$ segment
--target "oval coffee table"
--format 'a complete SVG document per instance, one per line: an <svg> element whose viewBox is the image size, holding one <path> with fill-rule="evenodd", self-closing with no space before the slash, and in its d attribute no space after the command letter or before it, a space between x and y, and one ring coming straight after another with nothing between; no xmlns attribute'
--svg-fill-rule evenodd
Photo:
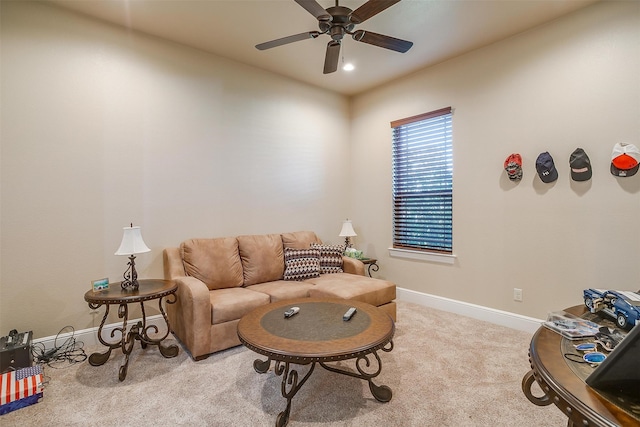
<svg viewBox="0 0 640 427"><path fill-rule="evenodd" d="M243 317L238 324L238 335L241 342L248 348L267 357L267 360L255 359L253 368L259 373L266 373L271 365L271 361L275 361L274 371L277 376L282 376L281 392L287 403L286 409L277 416L276 427L283 427L288 423L291 407L291 400L311 375L317 363L329 371L362 379L368 381L371 393L379 402L389 402L392 397L392 390L385 385L379 386L373 383L373 379L379 375L382 369L382 363L377 350L389 352L393 349L394 322L385 312L369 304L351 300L318 298L304 298L277 302L259 307ZM351 359L355 359L355 371L345 370L326 363ZM304 376L299 378L298 371L290 365L312 365ZM284 312L295 305L300 308L300 312L289 318L284 318ZM351 320L343 321L343 315L351 307L355 307L357 311Z"/></svg>

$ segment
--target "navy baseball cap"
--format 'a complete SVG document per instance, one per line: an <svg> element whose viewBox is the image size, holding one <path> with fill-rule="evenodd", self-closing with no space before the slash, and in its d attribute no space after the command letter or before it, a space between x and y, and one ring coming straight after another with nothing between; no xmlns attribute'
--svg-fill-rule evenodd
<svg viewBox="0 0 640 427"><path fill-rule="evenodd" d="M558 179L558 175L552 156L547 152L542 152L538 157L536 161L536 169L541 180L545 183L550 183Z"/></svg>

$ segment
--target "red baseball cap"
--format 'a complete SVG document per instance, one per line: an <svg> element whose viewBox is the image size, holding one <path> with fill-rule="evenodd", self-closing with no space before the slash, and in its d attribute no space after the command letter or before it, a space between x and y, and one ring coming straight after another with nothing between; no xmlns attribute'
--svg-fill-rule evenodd
<svg viewBox="0 0 640 427"><path fill-rule="evenodd" d="M507 157L504 163L504 167L510 180L516 181L522 179L522 160L521 155L517 153L513 153Z"/></svg>

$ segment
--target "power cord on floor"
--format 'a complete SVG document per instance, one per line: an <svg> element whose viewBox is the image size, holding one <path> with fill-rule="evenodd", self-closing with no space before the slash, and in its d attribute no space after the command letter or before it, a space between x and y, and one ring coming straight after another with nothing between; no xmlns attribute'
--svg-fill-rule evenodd
<svg viewBox="0 0 640 427"><path fill-rule="evenodd" d="M84 343L75 339L74 335L75 331L72 326L66 326L58 332L54 341L54 345L51 349L47 349L42 343L33 344L31 349L32 355L35 361L40 364L45 364L53 368L59 368L62 363L67 363L71 365L85 361L87 356L84 350ZM69 336L62 342L61 334L69 334Z"/></svg>

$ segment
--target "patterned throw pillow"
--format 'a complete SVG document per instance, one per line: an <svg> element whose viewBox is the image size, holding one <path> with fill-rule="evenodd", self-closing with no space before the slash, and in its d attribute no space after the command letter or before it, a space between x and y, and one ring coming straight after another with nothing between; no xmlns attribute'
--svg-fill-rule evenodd
<svg viewBox="0 0 640 427"><path fill-rule="evenodd" d="M343 263L342 256L345 249L344 245L324 245L312 243L311 246L312 249L318 249L320 253L320 274L343 273L342 264Z"/></svg>
<svg viewBox="0 0 640 427"><path fill-rule="evenodd" d="M299 281L311 278L318 277L320 273L320 250L311 248L309 249L302 249L284 248L284 257L285 263L284 280L294 280Z"/></svg>

